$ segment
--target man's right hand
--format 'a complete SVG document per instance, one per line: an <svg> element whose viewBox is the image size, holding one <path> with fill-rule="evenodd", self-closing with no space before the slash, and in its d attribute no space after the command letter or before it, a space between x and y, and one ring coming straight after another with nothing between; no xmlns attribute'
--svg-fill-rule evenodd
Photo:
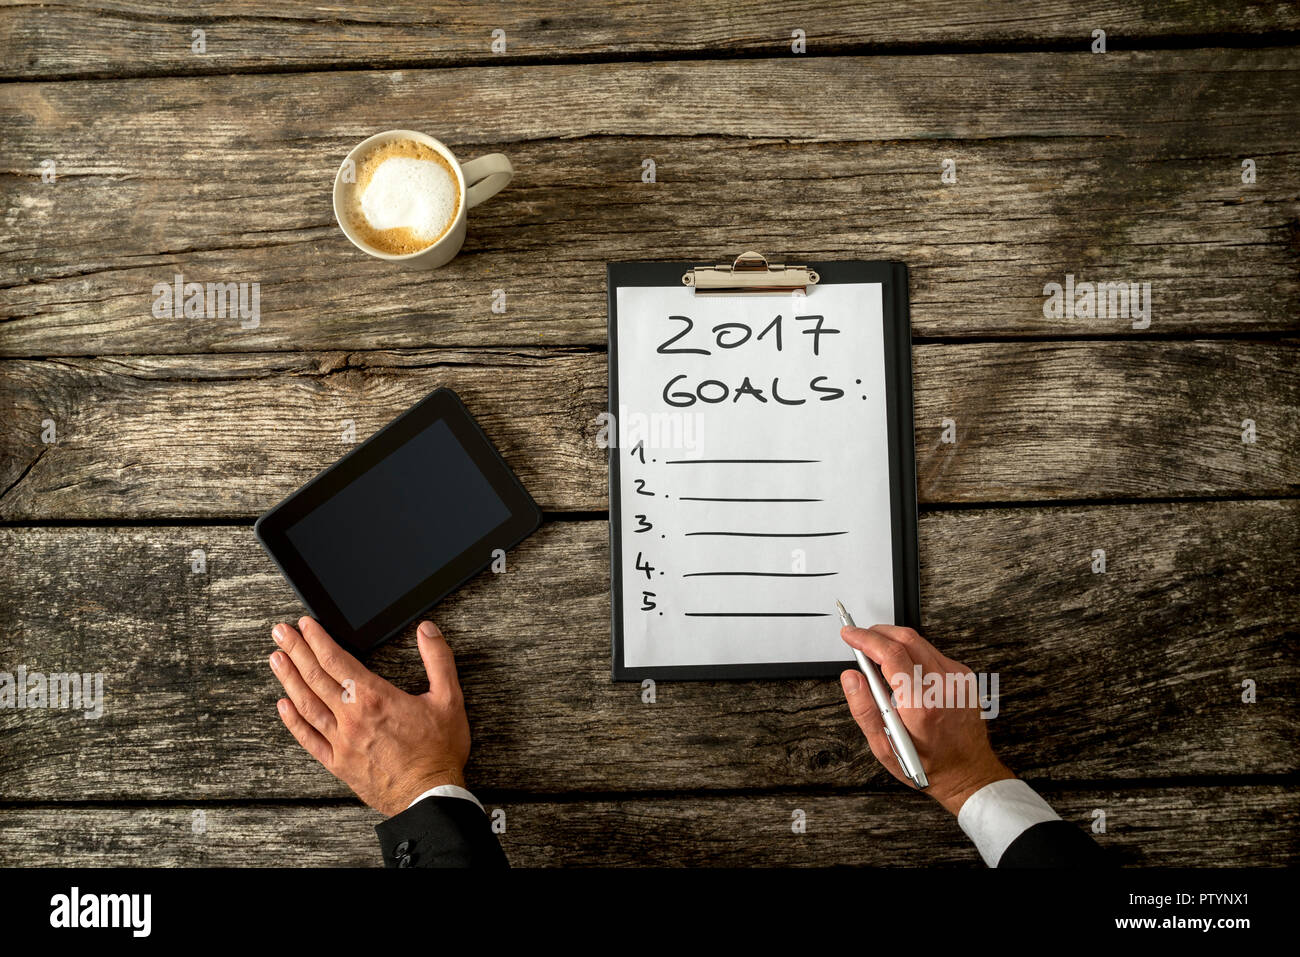
<svg viewBox="0 0 1300 957"><path fill-rule="evenodd" d="M978 695L969 695L964 707L922 707L921 689L917 688L911 700L898 703L897 712L913 741L931 784L926 792L955 815L969 796L993 781L1015 777L993 753L984 719L980 715ZM915 665L921 665L923 675L937 674L942 682L945 674L970 675L971 669L944 656L913 629L890 625L874 625L869 629L845 627L840 633L843 640L880 666L887 684L894 683L896 675L903 675L912 685ZM882 720L865 677L856 668L842 672L841 681L851 713L865 735L875 757L901 782L912 784L903 773L885 735Z"/></svg>

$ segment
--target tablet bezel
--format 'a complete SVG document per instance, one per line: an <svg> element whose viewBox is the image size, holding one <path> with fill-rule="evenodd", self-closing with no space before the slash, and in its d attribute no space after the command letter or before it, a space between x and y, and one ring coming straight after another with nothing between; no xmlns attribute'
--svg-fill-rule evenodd
<svg viewBox="0 0 1300 957"><path fill-rule="evenodd" d="M491 564L494 550L512 548L541 526L542 512L457 395L449 388L439 388L261 516L255 523L254 533L313 617L341 644L354 654L366 654L399 634L405 627ZM288 537L287 530L390 454L439 421L443 421L508 509L509 517L363 625L354 629Z"/></svg>

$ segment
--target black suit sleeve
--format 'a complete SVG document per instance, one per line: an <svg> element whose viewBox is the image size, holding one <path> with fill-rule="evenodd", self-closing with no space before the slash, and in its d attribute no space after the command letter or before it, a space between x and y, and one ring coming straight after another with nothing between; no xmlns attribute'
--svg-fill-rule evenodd
<svg viewBox="0 0 1300 957"><path fill-rule="evenodd" d="M1104 850L1088 834L1072 823L1062 820L1040 822L1027 829L1008 846L997 863L997 868L1077 868L1114 866Z"/></svg>
<svg viewBox="0 0 1300 957"><path fill-rule="evenodd" d="M509 865L486 815L474 802L458 797L429 796L375 827L387 867L470 868L505 868Z"/></svg>

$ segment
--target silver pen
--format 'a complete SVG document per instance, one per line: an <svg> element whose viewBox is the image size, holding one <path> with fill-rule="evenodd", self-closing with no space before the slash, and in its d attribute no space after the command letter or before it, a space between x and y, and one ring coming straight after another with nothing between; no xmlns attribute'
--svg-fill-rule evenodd
<svg viewBox="0 0 1300 957"><path fill-rule="evenodd" d="M860 668L864 674L882 719L885 734L903 773L918 789L928 788L929 782L913 742L894 706L891 690L884 680L878 668L858 648L852 648ZM836 606L843 625L847 627L856 627L853 619L841 603L837 599Z"/></svg>

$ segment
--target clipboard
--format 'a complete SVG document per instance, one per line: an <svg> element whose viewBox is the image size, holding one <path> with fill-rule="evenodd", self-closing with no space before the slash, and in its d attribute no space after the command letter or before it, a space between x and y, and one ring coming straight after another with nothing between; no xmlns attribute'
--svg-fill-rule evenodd
<svg viewBox="0 0 1300 957"><path fill-rule="evenodd" d="M609 359L609 432L612 680L619 681L834 677L854 661L841 639L830 592L841 598L859 622L886 621L920 629L920 613L908 271L904 263L853 261L784 265L751 251L728 263L620 262L607 264ZM632 420L657 413L680 414L678 439L683 441L694 419L700 435L694 449L664 441L647 424L639 436ZM852 459L861 473L847 489L835 463ZM830 433L847 423L851 435Z"/></svg>

